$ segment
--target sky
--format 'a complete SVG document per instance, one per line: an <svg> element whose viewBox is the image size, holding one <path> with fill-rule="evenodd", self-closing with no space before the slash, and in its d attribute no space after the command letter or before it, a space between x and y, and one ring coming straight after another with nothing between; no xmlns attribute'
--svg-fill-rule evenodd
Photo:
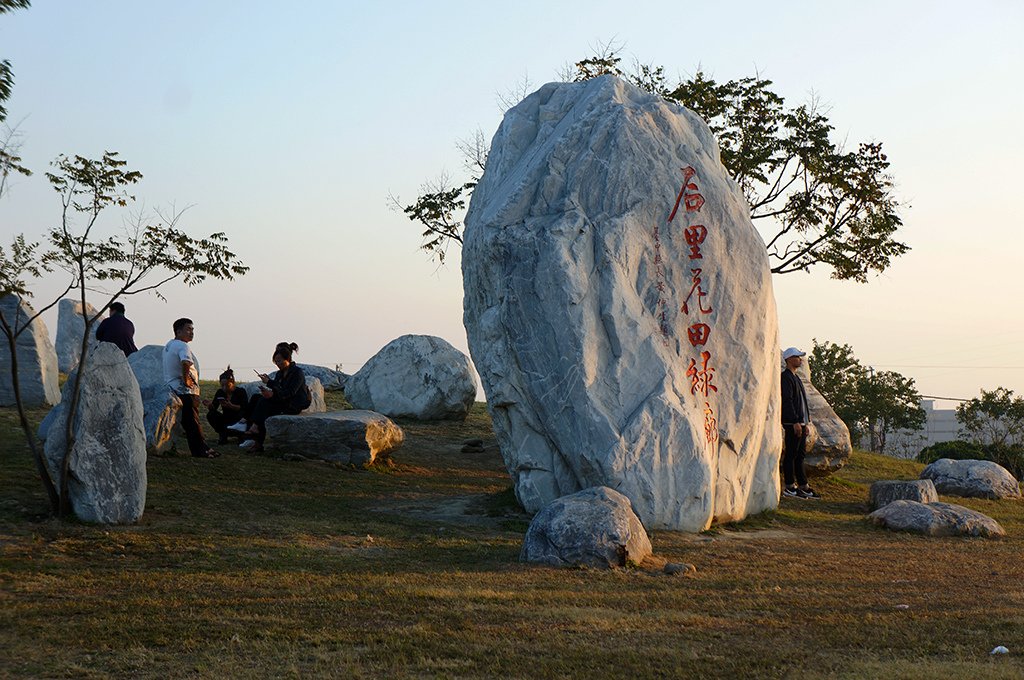
<svg viewBox="0 0 1024 680"><path fill-rule="evenodd" d="M420 250L420 229L389 206L389 194L412 203L423 182L445 173L458 180L465 175L456 143L480 129L489 140L502 119L501 101L527 81L534 90L610 41L621 47L622 62L659 64L673 80L702 69L720 81L761 73L793 105L815 96L826 105L838 139L883 142L904 208L898 237L913 249L866 284L832 281L823 269L774 277L782 345L809 348L813 339L850 344L861 363L913 377L922 395L967 398L1001 385L1024 395L1024 224L1018 206L1024 159L1024 2L1006 1L948 2L771 3L587 2L309 2L305 3L105 0L35 0L30 9L0 16L0 58L10 59L16 78L7 121L21 133L23 161L36 175L15 182L0 203L0 236L6 244L16 232L37 239L58 221L60 204L43 176L58 153L96 157L112 149L144 176L134 192L146 210L188 207L181 225L195 237L222 230L251 273L235 281L162 288L166 301L144 295L125 300L139 346L168 341L173 319L188 315L197 326L193 346L207 379L225 367L266 370L277 341L299 343L298 360L353 372L389 341L408 332L441 336L467 353L458 248L441 267ZM53 276L36 283L37 301L57 294L60 282ZM110 213L98 228L106 235L121 230L124 214ZM43 317L55 334L56 312Z"/></svg>

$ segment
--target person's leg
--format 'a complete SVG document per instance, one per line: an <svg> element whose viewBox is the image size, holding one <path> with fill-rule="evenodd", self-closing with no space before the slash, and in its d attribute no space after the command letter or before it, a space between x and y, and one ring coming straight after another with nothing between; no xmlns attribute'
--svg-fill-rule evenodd
<svg viewBox="0 0 1024 680"><path fill-rule="evenodd" d="M802 488L806 488L808 485L804 464L806 448L807 436L806 430L804 430L802 436L798 438L796 445L797 452L794 461L794 470L797 484Z"/></svg>
<svg viewBox="0 0 1024 680"><path fill-rule="evenodd" d="M784 438L783 469L784 482L786 487L789 488L796 486L795 471L795 466L796 452L799 447L800 438L796 437L792 430L791 426L786 426Z"/></svg>
<svg viewBox="0 0 1024 680"><path fill-rule="evenodd" d="M252 421L256 428L257 433L255 437L258 445L263 445L266 435L265 421L270 417L284 413L283 407L272 400L268 399L261 399L256 405L253 415Z"/></svg>
<svg viewBox="0 0 1024 680"><path fill-rule="evenodd" d="M210 449L205 440L201 428L198 409L199 399L197 395L178 395L182 403L181 416L181 423L185 433L191 455L201 457L206 457Z"/></svg>

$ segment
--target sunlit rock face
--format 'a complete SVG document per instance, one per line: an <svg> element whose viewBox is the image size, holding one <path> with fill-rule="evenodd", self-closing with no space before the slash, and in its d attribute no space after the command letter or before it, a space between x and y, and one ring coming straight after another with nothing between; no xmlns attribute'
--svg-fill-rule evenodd
<svg viewBox="0 0 1024 680"><path fill-rule="evenodd" d="M796 372L804 385L811 423L804 464L806 475L813 477L827 476L841 469L847 462L852 452L852 443L849 429L833 408L812 383L812 376L808 362L803 362Z"/></svg>
<svg viewBox="0 0 1024 680"><path fill-rule="evenodd" d="M578 83L546 85L508 112L492 143L486 171L474 193L467 217L463 252L464 316L472 357L481 377L502 454L524 508L534 512L555 498L594 486L608 486L624 494L647 527L699 531L715 520L734 520L778 505L781 440L776 310L765 246L751 224L747 203L722 166L710 129L693 113L609 76Z"/></svg>
<svg viewBox="0 0 1024 680"><path fill-rule="evenodd" d="M58 304L58 321L55 344L59 371L67 374L78 365L80 359L82 338L85 328L85 320L81 301L69 299L62 299ZM86 301L84 309L84 314L93 317L97 314L96 309ZM94 335L98 323L91 329L91 341L95 342Z"/></svg>
<svg viewBox="0 0 1024 680"><path fill-rule="evenodd" d="M0 296L0 314L13 332L16 326L20 328L27 324L28 328L17 337L16 348L18 368L19 389L23 405L30 407L57 404L60 400L60 394L57 357L46 326L40 317L29 323L35 312L28 303L21 301L14 295ZM0 406L12 406L16 404L13 382L12 362L5 335L0 334L3 344L0 348Z"/></svg>

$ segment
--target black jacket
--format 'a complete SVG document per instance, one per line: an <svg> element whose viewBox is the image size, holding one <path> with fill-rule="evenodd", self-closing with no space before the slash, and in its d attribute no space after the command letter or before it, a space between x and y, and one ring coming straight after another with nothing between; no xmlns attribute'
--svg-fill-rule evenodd
<svg viewBox="0 0 1024 680"><path fill-rule="evenodd" d="M781 383L781 393L782 399L781 420L783 424L809 423L809 414L807 408L807 401L805 389L800 378L790 370L782 370Z"/></svg>
<svg viewBox="0 0 1024 680"><path fill-rule="evenodd" d="M298 413L306 407L306 383L303 370L293 362L283 377L280 370L269 381L268 386L273 392L271 400L280 404L288 410Z"/></svg>

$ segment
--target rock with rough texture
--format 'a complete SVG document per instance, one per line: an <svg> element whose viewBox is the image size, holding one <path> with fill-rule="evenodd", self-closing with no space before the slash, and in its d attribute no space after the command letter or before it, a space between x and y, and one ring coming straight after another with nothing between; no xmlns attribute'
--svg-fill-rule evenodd
<svg viewBox="0 0 1024 680"><path fill-rule="evenodd" d="M1009 471L994 462L982 460L964 460L940 459L925 467L920 475L920 479L931 479L940 494L995 499L1016 498L1021 496L1018 482Z"/></svg>
<svg viewBox="0 0 1024 680"><path fill-rule="evenodd" d="M142 516L145 505L147 483L146 462L146 440L143 428L143 408L138 384L122 351L115 344L99 343L90 349L81 385L78 412L73 431L75 439L69 466L69 495L72 511L83 521L108 524L134 523ZM63 399L48 430L44 450L50 474L58 485L60 467L65 450L65 428L73 376L65 384Z"/></svg>
<svg viewBox="0 0 1024 680"><path fill-rule="evenodd" d="M521 504L533 513L556 498L592 486L610 486L626 495L646 527L701 531L714 520L731 521L778 506L780 491L778 468L782 446L776 310L765 244L752 225L746 201L721 164L717 144L708 126L693 113L613 77L605 76L578 83L549 83L508 111L492 143L486 171L475 189L467 216L463 254L464 316L472 357L481 377L498 442Z"/></svg>
<svg viewBox="0 0 1024 680"><path fill-rule="evenodd" d="M896 500L869 514L868 519L876 525L895 531L905 531L933 536L968 536L992 538L999 538L1005 536L1005 531L995 520L983 514L959 505L943 503L930 503L926 504L910 500Z"/></svg>
<svg viewBox="0 0 1024 680"><path fill-rule="evenodd" d="M594 487L554 500L533 517L526 534L520 556L521 561L557 566L584 566L606 568L623 567L629 563L638 564L652 553L651 543L641 522L634 512L629 499L622 494L607 487Z"/></svg>
<svg viewBox="0 0 1024 680"><path fill-rule="evenodd" d="M178 439L185 435L179 426L182 404L181 399L165 385L158 384L141 387L141 395L144 413L144 428L147 453L153 455L162 454L170 450ZM201 407L201 417L204 412Z"/></svg>
<svg viewBox="0 0 1024 680"><path fill-rule="evenodd" d="M897 500L911 500L925 504L938 502L939 498L935 487L931 480L927 479L917 480L887 480L874 482L871 486L869 492L869 499L872 509L877 509Z"/></svg>
<svg viewBox="0 0 1024 680"><path fill-rule="evenodd" d="M338 463L365 466L382 457L386 457L399 448L404 440L404 432L392 421L382 414L364 410L346 410L302 415L281 415L268 418L266 422L267 436L266 445L270 449Z"/></svg>
<svg viewBox="0 0 1024 680"><path fill-rule="evenodd" d="M145 346L134 352L128 358L129 364L139 384L143 388L154 385L167 385L164 378L162 361L164 346L151 344Z"/></svg>
<svg viewBox="0 0 1024 680"><path fill-rule="evenodd" d="M302 412L302 414L323 413L327 411L324 390L318 378L306 375L305 380L307 386L310 390L312 398L310 406ZM249 399L255 395L260 393L260 388L265 384L261 381L252 381L237 386L245 391Z"/></svg>
<svg viewBox="0 0 1024 680"><path fill-rule="evenodd" d="M61 398L59 386L58 365L55 349L49 338L49 332L41 318L36 318L17 338L16 347L20 393L24 406L29 407L57 404ZM0 314L11 328L23 327L36 312L30 306L13 295L7 295L0 298ZM16 404L12 379L12 363L5 336L0 335L5 340L0 352L0 406L12 406Z"/></svg>
<svg viewBox="0 0 1024 680"><path fill-rule="evenodd" d="M832 407L812 383L812 375L808 363L804 362L797 370L806 392L811 424L804 463L805 471L809 477L822 477L830 475L843 467L848 461L852 451L852 442L849 429Z"/></svg>
<svg viewBox="0 0 1024 680"><path fill-rule="evenodd" d="M404 417L422 420L464 419L476 397L476 382L469 358L446 341L438 337L423 335L404 335L390 342L375 355L356 373L349 378L345 386L346 397L353 406L376 411L392 417Z"/></svg>
<svg viewBox="0 0 1024 680"><path fill-rule="evenodd" d="M81 301L69 299L61 299L58 305L58 323L55 341L59 372L68 373L78 365L81 354L81 346L82 338L85 328L85 320ZM91 317L96 316L97 310L86 301L85 306L85 314ZM91 332L94 341L96 326L95 324Z"/></svg>
<svg viewBox="0 0 1024 680"><path fill-rule="evenodd" d="M324 391L341 391L345 389L346 382L350 376L342 372L326 367L314 365L296 363L301 368L307 378L313 377L319 380ZM274 377L277 372L269 373L270 377Z"/></svg>

